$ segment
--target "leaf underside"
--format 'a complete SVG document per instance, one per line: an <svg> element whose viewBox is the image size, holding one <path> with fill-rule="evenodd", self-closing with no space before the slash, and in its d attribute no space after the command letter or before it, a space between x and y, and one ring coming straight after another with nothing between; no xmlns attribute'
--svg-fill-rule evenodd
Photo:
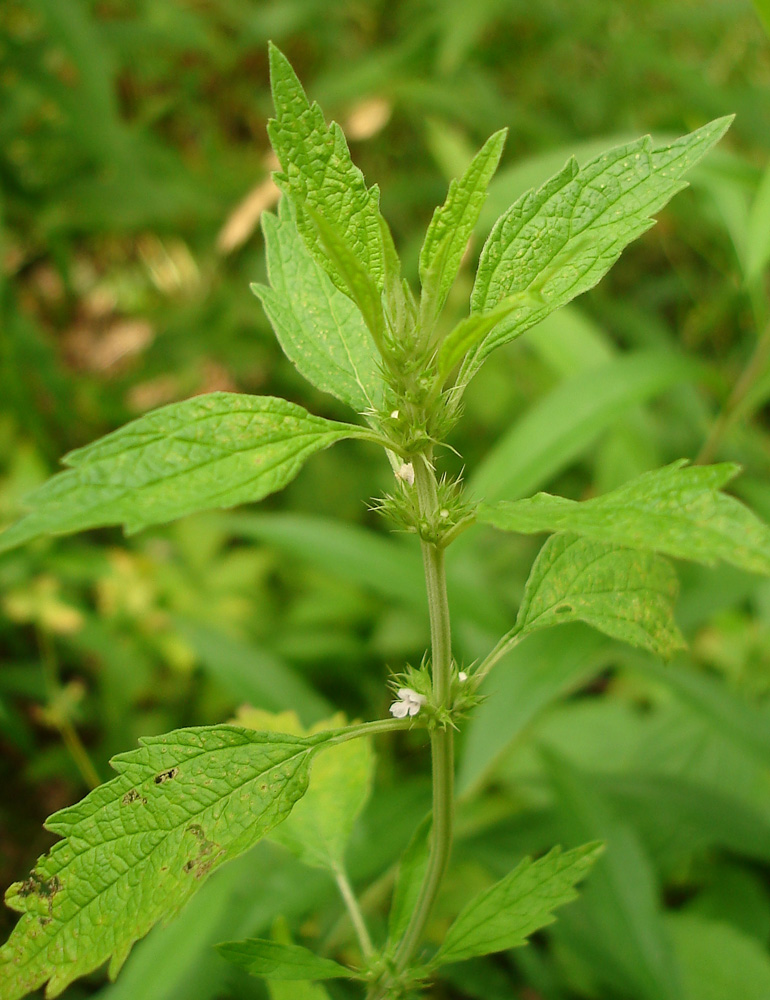
<svg viewBox="0 0 770 1000"><path fill-rule="evenodd" d="M308 252L297 230L295 213L288 198L283 198L277 216L265 212L262 218L270 287L252 284L252 289L262 302L284 352L302 375L316 387L333 395L359 412L378 409L382 405L383 382L378 369L376 348L359 310L348 296L338 290L326 273Z"/></svg>
<svg viewBox="0 0 770 1000"><path fill-rule="evenodd" d="M581 620L614 638L646 649L661 657L668 657L686 644L673 618L673 605L678 592L677 576L667 560L655 554L626 549L570 534L556 534L544 544L531 570L513 634L525 635L536 630L572 621Z"/></svg>
<svg viewBox="0 0 770 1000"><path fill-rule="evenodd" d="M667 145L655 148L649 136L610 150L580 168L573 158L538 190L525 193L498 219L482 251L471 301L471 312L487 312L512 294L530 292L536 297L498 324L467 357L457 380L462 384L469 380L492 350L516 337L560 307L595 285L616 261L625 247L655 223L652 217L686 184L681 178L714 146L728 128L732 118L725 116Z"/></svg>
<svg viewBox="0 0 770 1000"><path fill-rule="evenodd" d="M109 974L114 979L135 941L146 934L156 922L172 918L214 869L245 851L283 820L306 789L312 756L333 734L328 732L308 739L256 732L226 725L182 730L142 740L139 749L115 757L111 763L120 775L93 791L80 802L51 816L45 827L64 838L39 860L29 878L11 886L6 895L7 905L23 914L6 944L0 950L0 995L5 1000L16 1000L49 980L46 996L57 996L69 983L110 959Z"/></svg>
<svg viewBox="0 0 770 1000"><path fill-rule="evenodd" d="M157 409L64 458L69 470L59 473L25 499L32 511L0 535L0 553L42 534L63 534L111 524L123 524L129 533L199 511L259 500L291 482L308 456L346 437L367 436L363 428L315 417L300 407L283 399L217 392Z"/></svg>
<svg viewBox="0 0 770 1000"><path fill-rule="evenodd" d="M315 761L308 789L289 817L271 833L271 839L285 846L307 864L336 871L344 867L344 856L353 827L371 792L374 766L374 756L370 739L359 738L328 749ZM287 733L298 736L311 736L326 730L343 728L348 722L342 713L316 723L310 730L304 730L295 712L285 712L274 715L259 709L247 707L238 711L237 722L257 730Z"/></svg>

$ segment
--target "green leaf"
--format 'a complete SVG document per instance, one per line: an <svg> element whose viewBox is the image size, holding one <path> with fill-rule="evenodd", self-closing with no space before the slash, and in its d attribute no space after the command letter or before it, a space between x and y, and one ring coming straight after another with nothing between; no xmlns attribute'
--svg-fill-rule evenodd
<svg viewBox="0 0 770 1000"><path fill-rule="evenodd" d="M27 498L32 512L0 535L0 553L42 534L63 534L106 525L123 523L129 533L197 511L256 501L288 484L297 474L307 457L343 438L371 436L364 428L319 418L283 399L217 392L157 409L99 440L64 457L64 462L72 467L51 479Z"/></svg>
<svg viewBox="0 0 770 1000"><path fill-rule="evenodd" d="M288 818L271 835L271 839L287 847L307 864L337 871L342 868L345 851L355 822L370 795L374 768L374 758L370 738L359 738L328 749L314 764L309 787L303 799ZM340 714L320 722L307 731L303 729L295 713L287 712L274 716L260 710L244 709L238 716L238 724L246 724L256 729L306 736L346 726L346 719Z"/></svg>
<svg viewBox="0 0 770 1000"><path fill-rule="evenodd" d="M667 922L682 969L683 989L682 1000L732 1000L739 997L743 1000L765 1000L770 994L770 960L765 949L761 943L727 922L712 920L684 913L670 915Z"/></svg>
<svg viewBox="0 0 770 1000"><path fill-rule="evenodd" d="M753 0L756 11L764 27L766 33L770 38L770 0Z"/></svg>
<svg viewBox="0 0 770 1000"><path fill-rule="evenodd" d="M467 725L457 781L459 794L467 798L482 785L490 770L509 747L517 741L544 709L570 692L586 684L604 668L614 662L610 643L600 635L578 624L571 624L556 632L543 631L533 635L508 653L503 663L487 679L482 690L486 697L474 711Z"/></svg>
<svg viewBox="0 0 770 1000"><path fill-rule="evenodd" d="M681 1000L678 970L661 915L654 869L634 829L617 816L594 782L565 759L551 751L543 751L542 755L555 790L557 809L563 818L565 834L577 841L595 837L606 844L606 850L575 906L567 911L554 933L591 965L600 982L611 988L597 991L602 996L634 997L640 1000Z"/></svg>
<svg viewBox="0 0 770 1000"><path fill-rule="evenodd" d="M429 859L430 841L430 834L432 826L432 814L424 818L415 831L400 861L393 896L389 913L388 936L390 942L398 943L403 935L416 905Z"/></svg>
<svg viewBox="0 0 770 1000"><path fill-rule="evenodd" d="M112 764L120 775L96 789L78 804L55 813L45 827L64 838L39 860L29 878L11 886L6 895L8 906L24 914L0 952L0 994L6 1000L16 1000L49 980L48 996L57 996L72 980L95 969L110 957L110 975L114 978L135 942L160 920L172 917L213 870L249 848L284 819L306 790L312 757L334 734L329 732L305 739L287 735L264 734L228 725L182 730L142 740L140 748L113 758Z"/></svg>
<svg viewBox="0 0 770 1000"><path fill-rule="evenodd" d="M695 380L699 373L697 366L690 361L668 352L647 351L628 354L586 371L582 371L557 386L533 405L494 446L471 478L470 487L474 494L489 501L527 495L543 485L593 444L601 433L616 423L618 418L636 404L641 403L679 383Z"/></svg>
<svg viewBox="0 0 770 1000"><path fill-rule="evenodd" d="M535 862L527 857L506 877L480 894L465 907L449 929L439 950L430 965L435 966L524 945L531 934L554 921L553 910L577 898L574 887L588 872L603 849L601 844L594 842L566 852L557 847Z"/></svg>
<svg viewBox="0 0 770 1000"><path fill-rule="evenodd" d="M382 349L384 337L384 317L381 292L371 274L362 263L355 250L345 239L338 226L330 222L312 208L308 208L307 212L317 229L316 240L320 239L328 258L334 265L338 279L338 287L349 296L358 308L378 348Z"/></svg>
<svg viewBox="0 0 770 1000"><path fill-rule="evenodd" d="M423 610L425 593L422 563L418 552L402 542L361 526L317 515L277 512L243 513L239 512L226 517L226 526L235 537L252 539L276 548L293 559L302 560L389 600Z"/></svg>
<svg viewBox="0 0 770 1000"><path fill-rule="evenodd" d="M324 268L341 291L347 291L339 273L317 246L317 228L306 209L312 209L337 228L343 240L379 288L383 288L386 266L379 208L379 192L377 187L368 188L361 172L352 162L344 135L336 123L327 126L318 103L311 104L286 57L271 43L270 50L271 83L276 117L268 123L268 135L284 172L274 175L278 184L291 198L297 210L297 225L309 251Z"/></svg>
<svg viewBox="0 0 770 1000"><path fill-rule="evenodd" d="M535 298L527 292L507 298L489 312L472 314L461 321L444 339L439 350L439 374L445 378L464 355L486 336L489 331L525 301Z"/></svg>
<svg viewBox="0 0 770 1000"><path fill-rule="evenodd" d="M336 521L331 518L300 514L268 513L238 513L227 516L224 522L236 536L257 539L275 547L294 558L309 562L325 574L332 574L423 614L425 597L423 570L419 554L407 541L387 538L369 529ZM476 579L469 579L455 567L449 566L450 599L453 615L499 630L506 614L488 594L480 594Z"/></svg>
<svg viewBox="0 0 770 1000"><path fill-rule="evenodd" d="M531 570L513 634L525 635L533 631L576 620L581 620L616 639L644 648L666 658L686 645L673 619L673 605L678 592L678 581L670 564L660 556L622 548L567 534L552 536L544 545Z"/></svg>
<svg viewBox="0 0 770 1000"><path fill-rule="evenodd" d="M612 266L628 243L642 235L653 223L652 217L685 185L681 177L705 155L729 127L733 117L723 117L665 146L654 148L649 136L612 149L580 168L574 159L539 189L522 195L497 221L483 249L471 301L472 312L486 312L512 294L528 292L542 296L542 305L524 305L487 335L463 365L459 381L466 383L493 349L515 338L553 311L594 286Z"/></svg>
<svg viewBox="0 0 770 1000"><path fill-rule="evenodd" d="M179 634L191 647L205 672L227 693L232 703L252 705L273 711L280 711L292 708L307 722L313 722L328 715L333 709L304 675L259 642L236 638L217 628L213 628L194 620L176 617L173 622ZM298 731L285 729L280 731L303 735Z"/></svg>
<svg viewBox="0 0 770 1000"><path fill-rule="evenodd" d="M747 281L752 281L760 276L770 259L770 165L763 174L750 210L746 243L746 264L745 268ZM770 0L767 5L770 12Z"/></svg>
<svg viewBox="0 0 770 1000"><path fill-rule="evenodd" d="M321 984L307 981L297 982L285 982L278 980L268 980L267 984L270 1000L330 1000L329 993Z"/></svg>
<svg viewBox="0 0 770 1000"><path fill-rule="evenodd" d="M249 939L241 941L223 943L216 946L220 954L228 961L244 969L252 975L268 979L288 981L293 980L303 980L307 981L340 978L359 978L356 973L334 961L317 956L311 951L301 946L276 942L265 939Z"/></svg>
<svg viewBox="0 0 770 1000"><path fill-rule="evenodd" d="M680 460L664 468L644 473L609 494L579 502L543 493L527 499L481 506L477 518L504 530L526 533L567 531L617 545L662 553L711 565L720 559L747 570L770 573L770 529L736 498L718 491L740 471L738 466L726 463L712 466L687 466L686 460Z"/></svg>
<svg viewBox="0 0 770 1000"><path fill-rule="evenodd" d="M677 699L691 708L698 717L708 722L709 726L746 751L765 767L770 766L770 730L767 711L737 691L722 677L680 664L673 670L627 651L628 666L642 676L655 678L675 695Z"/></svg>
<svg viewBox="0 0 770 1000"><path fill-rule="evenodd" d="M333 395L359 412L380 408L384 386L378 371L376 347L359 311L346 295L340 292L306 249L296 227L295 217L289 199L283 198L277 216L265 212L262 218L266 249L267 269L271 287L252 283L251 289L260 299L284 352L302 375L316 387Z"/></svg>
<svg viewBox="0 0 770 1000"><path fill-rule="evenodd" d="M221 962L213 949L216 942L236 935L238 923L243 920L246 902L242 896L244 883L248 883L254 872L256 857L250 852L221 869L215 879L207 880L168 926L157 925L148 935L135 945L116 981L100 989L96 995L101 1000L183 1000L192 994L191 983L195 986L195 1000L214 1000L217 994L216 981L221 973Z"/></svg>
<svg viewBox="0 0 770 1000"><path fill-rule="evenodd" d="M456 276L469 239L477 222L486 197L488 185L498 166L507 134L507 128L492 135L475 156L461 179L452 181L444 204L436 209L430 222L420 254L419 270L424 299L423 313L430 321L440 312Z"/></svg>

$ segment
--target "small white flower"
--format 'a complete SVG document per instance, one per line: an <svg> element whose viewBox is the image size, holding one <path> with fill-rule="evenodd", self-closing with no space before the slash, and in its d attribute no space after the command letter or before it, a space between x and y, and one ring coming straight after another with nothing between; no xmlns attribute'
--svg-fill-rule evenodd
<svg viewBox="0 0 770 1000"><path fill-rule="evenodd" d="M458 675L458 678L461 684L466 682L468 678L468 674L464 671L460 671Z"/></svg>
<svg viewBox="0 0 770 1000"><path fill-rule="evenodd" d="M417 715L421 707L426 702L426 697L410 688L400 688L397 693L399 699L391 704L389 710L392 715L396 718L404 718L408 715L412 717Z"/></svg>
<svg viewBox="0 0 770 1000"><path fill-rule="evenodd" d="M410 486L414 484L415 479L414 466L410 463L402 463L400 467L395 472L396 477Z"/></svg>

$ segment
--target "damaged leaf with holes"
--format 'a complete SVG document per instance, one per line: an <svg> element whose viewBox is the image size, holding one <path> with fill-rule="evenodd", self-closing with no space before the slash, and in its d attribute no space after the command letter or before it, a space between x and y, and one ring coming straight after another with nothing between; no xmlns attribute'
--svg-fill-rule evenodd
<svg viewBox="0 0 770 1000"><path fill-rule="evenodd" d="M115 977L135 941L146 934L157 921L171 919L214 869L250 848L284 819L305 792L312 758L335 735L330 731L306 738L226 726L182 730L142 740L141 748L115 757L111 763L120 775L96 789L79 803L52 815L45 827L63 838L38 863L27 879L11 886L6 895L7 905L23 914L7 943L0 950L0 997L15 1000L48 982L48 996L57 996L72 980L93 970L109 959L109 975Z"/></svg>

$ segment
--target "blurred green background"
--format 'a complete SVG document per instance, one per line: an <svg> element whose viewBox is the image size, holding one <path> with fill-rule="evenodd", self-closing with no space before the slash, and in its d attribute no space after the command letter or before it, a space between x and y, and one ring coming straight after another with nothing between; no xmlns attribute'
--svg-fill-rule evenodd
<svg viewBox="0 0 770 1000"><path fill-rule="evenodd" d="M382 190L382 204L413 285L421 239L433 208L486 136L507 124L511 135L471 253L509 202L563 165L648 131L663 140L735 111L728 137L644 237L630 247L600 287L493 357L468 390L466 412L444 464L484 495L510 499L542 488L578 499L614 487L640 472L680 457L738 460L746 470L734 490L770 520L770 285L770 46L749 0L423 0L273 0L3 0L0 17L0 525L15 518L22 496L52 471L61 455L153 407L216 389L283 395L322 415L351 419L341 404L308 386L283 357L248 282L265 278L259 214L275 205L265 124L271 109L267 77L267 39L285 50L313 98L347 129L354 159ZM430 931L436 940L467 897L509 871L524 854L600 837L609 848L581 898L527 948L452 968L431 995L444 1000L769 1000L770 977L770 585L758 576L683 565L678 618L692 649L666 667L577 625L533 636L495 669L483 704L459 741L459 843ZM22 877L53 840L41 822L110 774L106 760L144 734L229 719L240 704L297 711L306 724L342 709L354 718L386 714L388 670L419 661L428 639L419 557L412 540L389 534L367 503L392 488L389 468L371 448L348 442L315 457L286 491L257 508L199 516L127 539L115 530L40 542L0 558L0 884ZM331 881L265 843L211 879L178 920L138 945L115 986L99 973L65 991L67 999L205 1000L264 997L263 987L217 957L210 943L265 932L279 915L305 943L347 939ZM429 801L425 739L409 734L381 746L377 790L355 833L348 860L376 931L381 931L394 863ZM451 551L450 582L458 655L466 664L485 654L511 623L539 541L473 529ZM446 323L463 316L473 275L469 263L452 295ZM0 930L6 936L14 916L3 909ZM355 995L333 984L335 999Z"/></svg>

